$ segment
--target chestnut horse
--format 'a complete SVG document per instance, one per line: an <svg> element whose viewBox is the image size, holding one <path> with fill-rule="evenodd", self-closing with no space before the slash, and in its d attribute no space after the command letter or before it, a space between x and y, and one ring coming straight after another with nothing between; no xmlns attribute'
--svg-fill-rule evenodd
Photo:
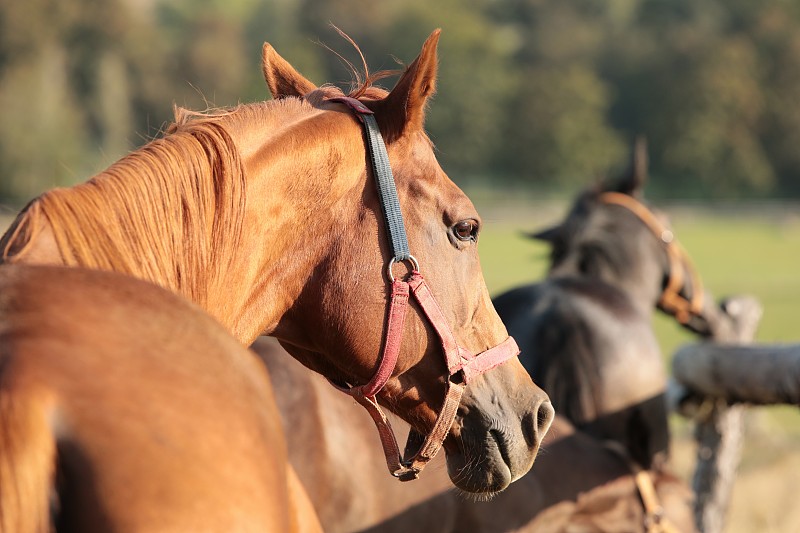
<svg viewBox="0 0 800 533"><path fill-rule="evenodd" d="M9 265L0 268L0 531L14 533L56 531L67 532L144 531L148 532L227 531L254 532L321 531L312 507L287 460L286 444L271 385L263 364L211 317L183 298L147 282L110 272L49 266Z"/></svg>
<svg viewBox="0 0 800 533"><path fill-rule="evenodd" d="M313 505L328 533L371 531L383 533L415 531L430 533L453 533L464 531L479 533L497 533L513 531L548 532L583 531L613 533L649 532L648 524L655 526L656 515L661 516L683 533L694 531L690 487L663 469L651 473L656 496L647 512L634 474L625 458L594 437L575 429L565 418L557 415L544 441L535 467L504 491L488 501L477 501L453 491L442 462L435 460L415 484L398 484L379 474L383 455L374 446L370 423L347 397L331 389L322 377L306 372L302 365L287 357L274 339L261 337L251 347L266 364L273 379L278 405L287 433L290 460L307 491ZM335 418L336 424L326 422Z"/></svg>
<svg viewBox="0 0 800 533"><path fill-rule="evenodd" d="M599 438L621 445L634 462L647 469L665 459L669 441L665 367L652 325L652 311L658 307L696 330L704 327L708 306L703 303L703 290L685 253L678 245L662 216L646 206L641 198L646 178L646 155L643 141L637 143L629 170L619 178L580 194L562 223L532 235L551 244L551 266L545 281L515 288L494 298L495 307L524 350L520 360L551 397L556 409L580 429Z"/></svg>
<svg viewBox="0 0 800 533"><path fill-rule="evenodd" d="M403 73L391 93L370 85L370 78L347 97L336 87L313 85L265 43L262 70L275 99L203 115L179 110L169 134L130 154L85 184L45 193L27 206L0 242L5 262L58 264L112 270L148 280L187 297L215 317L245 345L261 334L273 335L303 364L351 391L376 419L390 471L405 479L413 477L444 441L450 477L457 486L469 492L499 492L530 469L553 414L548 399L513 356L517 351L493 307L482 276L476 247L481 221L473 205L439 166L423 128L425 107L436 86L438 29L427 39L418 58ZM410 458L402 459L376 399L414 427ZM403 329L401 318L408 298L413 300ZM395 180L386 189L386 171Z"/></svg>

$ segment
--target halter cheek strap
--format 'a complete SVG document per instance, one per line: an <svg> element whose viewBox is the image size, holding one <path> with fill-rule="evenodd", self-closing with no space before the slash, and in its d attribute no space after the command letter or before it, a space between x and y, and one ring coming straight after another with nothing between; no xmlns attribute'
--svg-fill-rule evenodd
<svg viewBox="0 0 800 533"><path fill-rule="evenodd" d="M345 104L354 112L364 126L367 146L393 254L387 266L387 275L391 283L391 292L386 331L379 366L372 378L364 386L333 385L352 396L367 410L376 425L390 473L402 481L416 479L423 468L438 452L448 434L456 416L461 397L471 379L518 355L520 350L513 338L509 337L498 345L477 355L459 346L440 307L419 270L418 262L410 253L396 188L384 143L372 112L357 99L342 97L328 100ZM423 440L412 456L402 456L389 420L377 402L377 396L395 370L401 346L405 320L409 299L413 299L438 336L447 366L446 389L444 401L433 427L424 440L412 429L405 452L409 453L413 443ZM392 267L395 262L410 262L414 270L406 281L393 276Z"/></svg>

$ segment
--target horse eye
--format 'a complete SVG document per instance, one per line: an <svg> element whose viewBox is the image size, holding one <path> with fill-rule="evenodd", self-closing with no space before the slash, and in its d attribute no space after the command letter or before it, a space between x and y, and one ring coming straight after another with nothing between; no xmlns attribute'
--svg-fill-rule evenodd
<svg viewBox="0 0 800 533"><path fill-rule="evenodd" d="M477 241L478 225L476 221L472 220L466 220L457 223L453 226L452 231L456 238L462 241Z"/></svg>

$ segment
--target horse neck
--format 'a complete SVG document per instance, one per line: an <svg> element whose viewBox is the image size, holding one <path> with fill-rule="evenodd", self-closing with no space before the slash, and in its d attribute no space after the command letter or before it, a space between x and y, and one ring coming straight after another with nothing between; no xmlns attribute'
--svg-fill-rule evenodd
<svg viewBox="0 0 800 533"><path fill-rule="evenodd" d="M661 246L654 250L644 245L638 251L640 258L631 269L630 273L624 276L621 286L634 304L644 316L652 316L663 290L663 282L667 271L666 262L666 255Z"/></svg>
<svg viewBox="0 0 800 533"><path fill-rule="evenodd" d="M552 279L573 279L579 282L586 283L596 291L609 297L624 298L631 307L641 316L648 317L652 315L661 292L661 286L664 270L657 262L646 259L642 260L620 262L613 268L605 268L599 273L586 274L580 271L571 264L560 265L550 270L548 277Z"/></svg>
<svg viewBox="0 0 800 533"><path fill-rule="evenodd" d="M625 294L632 305L644 316L652 315L661 294L663 281L667 267L667 259L666 252L647 227L632 215L619 221L621 225L617 226L610 239L608 251L616 265L601 273L600 279Z"/></svg>
<svg viewBox="0 0 800 533"><path fill-rule="evenodd" d="M353 225L346 214L357 214L366 177L365 150L359 125L352 117L338 113L323 112L297 100L270 102L278 110L272 120L281 119L273 134L265 139L263 131L270 117L263 115L266 106L248 107L230 123L248 178L248 192L244 210L241 243L235 260L237 268L232 277L225 281L226 287L235 284L255 288L233 313L240 337L253 339L262 334L271 334L283 316L299 297L309 279L315 277L315 269L331 259L326 257L337 247L333 243Z"/></svg>
<svg viewBox="0 0 800 533"><path fill-rule="evenodd" d="M85 183L71 188L49 191L30 204L0 242L4 261L20 263L49 263L117 271L158 284L184 296L204 308L245 343L251 343L259 334L269 333L296 298L324 252L324 224L333 225L333 205L354 183L348 183L364 177L364 147L359 143L340 143L341 138L361 138L357 123L328 113L319 121L305 120L321 113L298 101L252 104L216 117L195 117L176 127L176 132L143 147Z"/></svg>

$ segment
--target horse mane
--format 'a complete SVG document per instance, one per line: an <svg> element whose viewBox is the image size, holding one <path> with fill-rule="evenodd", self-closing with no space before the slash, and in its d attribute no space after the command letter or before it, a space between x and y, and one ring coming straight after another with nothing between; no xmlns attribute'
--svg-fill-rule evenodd
<svg viewBox="0 0 800 533"><path fill-rule="evenodd" d="M203 114L176 109L176 121L164 136L131 153L85 183L69 188L52 189L33 200L19 216L2 241L1 259L13 261L13 255L22 254L47 225L51 228L60 254L67 265L116 271L138 277L178 291L201 305L206 302L210 279L224 279L241 235L246 186L244 169L240 156L226 127L219 119L227 113Z"/></svg>
<svg viewBox="0 0 800 533"><path fill-rule="evenodd" d="M592 331L586 325L571 309L573 302L563 301L537 318L545 323L559 324L558 327L537 327L535 345L541 348L537 353L536 358L529 362L531 374L549 395L555 408L570 420L581 423L595 419L598 415L602 398L600 372L591 344ZM571 357L559 357L554 355L566 353ZM565 322L570 323L570 327L561 326Z"/></svg>

